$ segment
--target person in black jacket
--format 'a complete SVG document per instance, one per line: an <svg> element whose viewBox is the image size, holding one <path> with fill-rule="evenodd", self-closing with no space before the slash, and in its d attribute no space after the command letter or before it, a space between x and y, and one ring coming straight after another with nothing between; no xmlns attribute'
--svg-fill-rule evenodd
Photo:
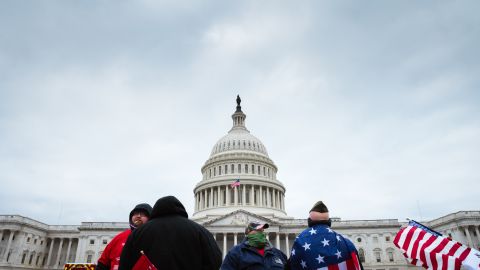
<svg viewBox="0 0 480 270"><path fill-rule="evenodd" d="M202 226L188 219L188 216L183 205L178 199L173 196L169 196L158 199L154 206L149 222L132 232L124 246L120 260L119 270L131 270L141 255L140 251L142 251L157 269L180 270L189 270L193 269L212 270L219 270L222 260L222 255L211 233Z"/></svg>
<svg viewBox="0 0 480 270"><path fill-rule="evenodd" d="M221 267L221 270L265 270L284 269L286 265L287 259L286 255L281 251L270 244L263 230L268 228L269 224L254 221L248 224L245 230L245 238L242 242L231 249L226 256Z"/></svg>

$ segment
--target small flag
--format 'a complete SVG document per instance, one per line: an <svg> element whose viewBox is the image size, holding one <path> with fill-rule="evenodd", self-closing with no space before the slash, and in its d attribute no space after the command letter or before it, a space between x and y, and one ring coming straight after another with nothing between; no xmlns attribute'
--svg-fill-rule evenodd
<svg viewBox="0 0 480 270"><path fill-rule="evenodd" d="M400 249L409 262L417 266L422 266L427 269L436 270L448 269L455 270L459 270L462 265L467 269L474 270L480 270L480 252L465 246L449 238L443 236L439 233L417 222L412 220L407 227L401 229L397 234L394 240L394 244Z"/></svg>
<svg viewBox="0 0 480 270"><path fill-rule="evenodd" d="M141 255L141 256L137 261L132 269L133 270L158 270L148 258L143 251L140 251Z"/></svg>
<svg viewBox="0 0 480 270"><path fill-rule="evenodd" d="M240 186L240 179L235 180L233 183L230 184L231 188L234 188Z"/></svg>

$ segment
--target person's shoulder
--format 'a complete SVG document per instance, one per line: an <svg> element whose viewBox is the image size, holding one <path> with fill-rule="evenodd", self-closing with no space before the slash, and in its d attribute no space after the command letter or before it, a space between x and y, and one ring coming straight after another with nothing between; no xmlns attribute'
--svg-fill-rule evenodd
<svg viewBox="0 0 480 270"><path fill-rule="evenodd" d="M128 237L131 232L131 231L132 230L129 229L125 230L117 234L112 240L112 241L114 240L121 239L127 237Z"/></svg>
<svg viewBox="0 0 480 270"><path fill-rule="evenodd" d="M279 249L275 247L272 247L272 251L278 255L281 255L286 257L286 255Z"/></svg>
<svg viewBox="0 0 480 270"><path fill-rule="evenodd" d="M228 252L229 255L232 256L238 255L242 252L243 248L249 248L243 243L244 242L240 243L232 247Z"/></svg>

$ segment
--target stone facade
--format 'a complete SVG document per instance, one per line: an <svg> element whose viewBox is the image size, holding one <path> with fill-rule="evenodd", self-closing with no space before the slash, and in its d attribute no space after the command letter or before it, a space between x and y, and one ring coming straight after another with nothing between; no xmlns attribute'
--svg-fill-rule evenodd
<svg viewBox="0 0 480 270"><path fill-rule="evenodd" d="M296 235L306 228L308 220L289 217L285 210L285 187L276 177L277 167L270 158L263 143L249 132L245 126L245 116L237 100L237 108L232 116L233 126L227 135L221 138L214 146L210 156L202 167L202 179L194 188L195 207L192 219L206 227L214 236L224 256L228 250L244 238L244 231L246 223L252 220L267 222L271 226L266 230L269 241L289 256ZM80 263L95 263L106 245L115 235L129 227L127 222L83 222L78 226L48 225L29 218L16 215L0 215L0 269L62 269L65 262ZM408 264L393 243L393 239L400 228L407 224L394 219L364 220L343 220L334 217L332 224L333 229L347 237L356 245L366 270L399 270L417 268ZM480 211L460 211L423 223L435 230L471 247L479 248ZM240 186L233 188L230 185L234 179L240 180Z"/></svg>

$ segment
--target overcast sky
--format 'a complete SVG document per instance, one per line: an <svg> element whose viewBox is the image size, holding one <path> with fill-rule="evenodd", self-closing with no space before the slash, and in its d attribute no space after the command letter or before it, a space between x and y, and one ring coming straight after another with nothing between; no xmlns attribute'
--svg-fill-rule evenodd
<svg viewBox="0 0 480 270"><path fill-rule="evenodd" d="M480 210L480 2L474 1L189 1L7 1L0 1L0 214L19 214L50 224L79 224L83 221L127 221L130 209L139 202L153 203L163 195L176 195L192 216L194 206L193 188L202 178L200 169L209 156L213 145L231 129L236 95L240 95L248 129L264 143L271 158L279 168L277 177L286 186L286 209L289 216L303 219L316 200L324 200L332 215L344 219L431 219L462 210Z"/></svg>

